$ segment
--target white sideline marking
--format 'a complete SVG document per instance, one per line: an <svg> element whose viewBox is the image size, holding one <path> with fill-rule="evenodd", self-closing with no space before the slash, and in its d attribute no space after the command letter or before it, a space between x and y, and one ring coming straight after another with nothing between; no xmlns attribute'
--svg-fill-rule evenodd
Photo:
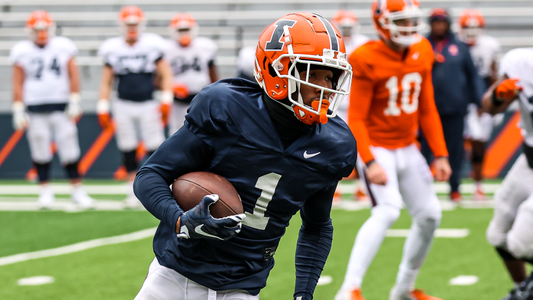
<svg viewBox="0 0 533 300"><path fill-rule="evenodd" d="M319 279L317 285L319 286L326 285L330 284L333 280L331 276L325 275L321 275Z"/></svg>
<svg viewBox="0 0 533 300"><path fill-rule="evenodd" d="M479 280L480 279L476 276L472 275L460 275L460 276L453 278L449 281L449 284L452 285L463 286L472 285L478 282Z"/></svg>
<svg viewBox="0 0 533 300"><path fill-rule="evenodd" d="M33 286L38 285L40 285L52 283L55 281L55 278L50 276L33 276L35 277L22 278L17 281L18 285L24 286L27 285Z"/></svg>
<svg viewBox="0 0 533 300"><path fill-rule="evenodd" d="M469 229L437 229L434 234L434 237L441 238L463 238L468 236L469 234ZM410 229L389 229L387 232L386 236L389 237L407 237L409 233Z"/></svg>
<svg viewBox="0 0 533 300"><path fill-rule="evenodd" d="M7 265L30 260L35 259L56 256L77 252L97 247L134 241L150 237L155 234L156 227L147 229L123 235L91 240L57 248L18 254L0 258L0 266Z"/></svg>

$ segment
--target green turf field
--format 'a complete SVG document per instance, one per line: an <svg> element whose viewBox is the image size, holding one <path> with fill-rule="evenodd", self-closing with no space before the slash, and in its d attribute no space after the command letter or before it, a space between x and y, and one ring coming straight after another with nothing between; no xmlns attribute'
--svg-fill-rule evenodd
<svg viewBox="0 0 533 300"><path fill-rule="evenodd" d="M0 211L0 299L24 300L29 299L132 299L141 286L153 256L150 237L133 241L91 248L87 250L60 255L6 264L4 258L18 254L61 247L90 240L122 235L157 226L157 221L146 211L87 211L81 212L45 211ZM442 229L469 229L469 235L464 238L437 238L417 281L417 287L424 289L429 293L447 300L478 300L501 299L512 286L500 260L485 238L485 229L492 215L492 209L458 209L443 212ZM335 230L332 250L322 275L332 277L332 283L317 286L314 299L331 300L341 284L356 232L370 214L368 209L353 211L335 209L332 214ZM363 294L367 300L388 300L388 293L394 282L405 238L387 236L363 283ZM275 256L276 264L269 278L267 287L261 293L261 300L292 299L294 280L294 251L300 220L296 215L287 231ZM55 282L36 286L18 285L18 279L36 276L52 276ZM477 283L466 286L454 286L449 283L450 279L461 275L474 275L480 279ZM393 228L406 229L410 227L410 218L404 210L400 218Z"/></svg>

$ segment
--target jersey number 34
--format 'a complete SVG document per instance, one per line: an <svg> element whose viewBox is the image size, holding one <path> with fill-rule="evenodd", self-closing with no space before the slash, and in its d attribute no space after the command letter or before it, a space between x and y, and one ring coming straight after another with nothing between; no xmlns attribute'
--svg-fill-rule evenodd
<svg viewBox="0 0 533 300"><path fill-rule="evenodd" d="M416 112L418 108L418 99L421 88L422 78L420 74L416 72L404 75L401 81L401 90L402 88L400 103L400 108L398 105L398 99L399 89L397 76L391 76L385 85L389 92L389 96L388 105L384 111L385 116L400 116L402 109L406 114L410 114ZM413 89L412 96L412 101L410 98L412 89Z"/></svg>

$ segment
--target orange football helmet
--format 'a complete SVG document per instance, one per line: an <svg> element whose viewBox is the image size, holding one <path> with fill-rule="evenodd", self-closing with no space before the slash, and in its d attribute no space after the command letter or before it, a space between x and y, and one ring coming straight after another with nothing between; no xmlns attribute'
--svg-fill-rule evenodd
<svg viewBox="0 0 533 300"><path fill-rule="evenodd" d="M474 9L465 9L461 14L458 21L460 28L459 35L462 40L468 44L472 45L476 43L478 37L483 31L486 25L485 20L483 16L478 10Z"/></svg>
<svg viewBox="0 0 533 300"><path fill-rule="evenodd" d="M349 92L350 84L343 85L347 82L351 84L351 65L347 62L344 43L339 32L330 22L318 14L306 13L291 13L279 19L265 29L259 39L256 51L254 74L257 81L271 99L278 100L288 99L290 106L280 101L286 108L294 112L298 119L308 125L327 122L327 118L335 117L337 108L342 100ZM310 83L308 78L300 78L298 70L304 68L308 71L315 67L332 69L338 71L333 79L333 88L328 88ZM305 105L300 90L301 84L310 86L321 90L320 100L314 101L311 106ZM331 93L329 99L324 99L324 92ZM297 99L293 99L293 93L297 93Z"/></svg>
<svg viewBox="0 0 533 300"><path fill-rule="evenodd" d="M419 32L424 29L425 25L422 21L423 14L420 9L418 0L374 0L372 5L373 19L374 24L380 37L387 40L390 40L399 45L404 46L409 46L420 41L421 39Z"/></svg>
<svg viewBox="0 0 533 300"><path fill-rule="evenodd" d="M188 13L177 13L170 22L169 26L169 30L171 38L179 43L183 47L189 46L192 41L196 36L198 32L198 25L196 21L192 15Z"/></svg>
<svg viewBox="0 0 533 300"><path fill-rule="evenodd" d="M29 16L26 22L26 29L28 30L31 41L32 40L38 45L44 46L48 41L50 37L54 36L55 32L55 24L49 13L43 10L38 10L32 12Z"/></svg>
<svg viewBox="0 0 533 300"><path fill-rule="evenodd" d="M121 32L126 40L131 41L136 41L144 29L145 25L145 18L144 13L139 7L135 6L126 6L121 9L119 16L119 24Z"/></svg>
<svg viewBox="0 0 533 300"><path fill-rule="evenodd" d="M339 31L344 39L349 38L358 34L360 30L359 22L356 16L353 12L346 10L341 9L336 12L332 19L332 24L336 26Z"/></svg>

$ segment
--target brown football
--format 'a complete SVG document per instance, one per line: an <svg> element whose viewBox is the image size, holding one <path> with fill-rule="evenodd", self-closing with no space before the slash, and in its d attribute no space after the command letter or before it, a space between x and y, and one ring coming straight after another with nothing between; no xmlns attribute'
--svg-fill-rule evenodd
<svg viewBox="0 0 533 300"><path fill-rule="evenodd" d="M216 194L220 197L217 202L210 206L210 212L213 217L220 218L232 215L239 214L244 212L241 200L236 190L230 182L220 175L208 172L192 172L183 175L176 179L172 185L172 192L175 199L178 204L184 211L188 211L197 205L202 200L205 195Z"/></svg>

